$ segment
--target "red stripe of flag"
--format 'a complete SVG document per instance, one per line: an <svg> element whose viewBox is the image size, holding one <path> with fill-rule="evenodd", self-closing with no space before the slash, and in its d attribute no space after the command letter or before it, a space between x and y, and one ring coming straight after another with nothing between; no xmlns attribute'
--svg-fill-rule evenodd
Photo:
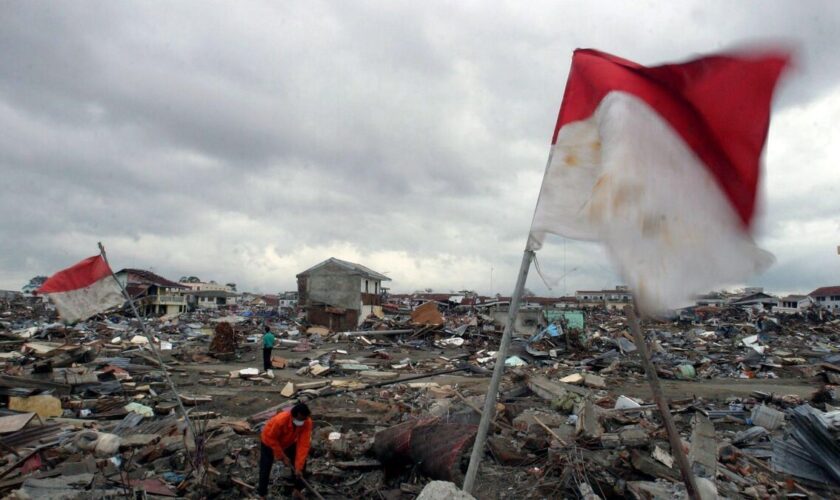
<svg viewBox="0 0 840 500"><path fill-rule="evenodd" d="M556 143L559 131L565 124L589 118L609 92L622 91L642 99L667 121L708 168L730 201L745 227L749 228L754 211L759 171L759 161L769 127L770 103L777 80L789 59L789 55L780 51L754 55L718 55L705 57L685 63L648 67L592 49L578 49L574 53L570 72L552 142Z"/></svg>
<svg viewBox="0 0 840 500"><path fill-rule="evenodd" d="M43 294L66 292L87 287L100 280L111 275L112 271L101 255L96 255L83 260L71 267L58 272L49 278L36 292Z"/></svg>

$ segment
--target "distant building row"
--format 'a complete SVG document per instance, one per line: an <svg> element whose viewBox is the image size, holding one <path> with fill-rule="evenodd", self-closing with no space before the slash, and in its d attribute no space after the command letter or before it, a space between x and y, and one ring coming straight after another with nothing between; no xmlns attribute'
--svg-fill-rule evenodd
<svg viewBox="0 0 840 500"><path fill-rule="evenodd" d="M118 280L122 283L129 295L145 315L162 315L173 314L198 309L214 309L236 304L240 295L233 291L231 285L221 285L213 282L207 283L198 281L186 282L175 282L162 277L150 271L126 268L115 273Z"/></svg>
<svg viewBox="0 0 840 500"><path fill-rule="evenodd" d="M296 275L297 290L278 295L237 294L234 284L223 285L213 282L202 282L193 277L175 283L150 271L135 269L123 269L114 274L146 315L174 314L197 309L213 309L236 305L282 309L303 308L310 323L327 326L334 330L354 330L371 314L382 316L385 309L393 312L408 311L420 304L431 301L437 302L444 309L464 309L491 310L509 307L511 298L502 296L482 296L470 291L446 294L421 292L410 294L389 294L382 285L389 277L362 265L334 258L330 258ZM814 306L840 312L840 286L820 287L807 295L792 295L778 297L765 293L762 288L748 288L739 293L717 292L699 297L695 306L717 306L758 307L778 313L799 313ZM521 307L528 309L559 308L594 308L619 309L633 302L632 292L625 286L617 286L613 289L577 291L574 296L558 297L523 296Z"/></svg>
<svg viewBox="0 0 840 500"><path fill-rule="evenodd" d="M762 288L748 288L739 294L733 294L721 292L705 295L699 298L697 302L697 306L714 306L727 305L760 307L766 310L778 313L787 314L799 313L811 308L817 307L830 310L834 312L840 312L840 286L829 286L818 288L806 295L790 295L782 297L778 297L765 293Z"/></svg>

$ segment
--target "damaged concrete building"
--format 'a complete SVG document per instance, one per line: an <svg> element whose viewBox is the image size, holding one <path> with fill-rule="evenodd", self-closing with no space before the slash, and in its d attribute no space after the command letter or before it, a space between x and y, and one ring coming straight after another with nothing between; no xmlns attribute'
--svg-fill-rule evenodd
<svg viewBox="0 0 840 500"><path fill-rule="evenodd" d="M187 299L182 292L187 289L184 285L167 279L147 270L126 268L115 273L116 278L120 281L143 314L148 316L176 314L187 311Z"/></svg>
<svg viewBox="0 0 840 500"><path fill-rule="evenodd" d="M305 308L307 320L311 323L322 325L334 330L354 330L372 313L382 315L381 283L391 279L362 265L334 258L330 258L304 271L297 275L299 306Z"/></svg>

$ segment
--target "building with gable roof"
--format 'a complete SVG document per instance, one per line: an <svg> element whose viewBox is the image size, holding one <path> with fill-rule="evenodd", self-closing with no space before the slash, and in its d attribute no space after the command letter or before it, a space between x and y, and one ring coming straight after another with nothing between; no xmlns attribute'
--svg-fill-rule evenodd
<svg viewBox="0 0 840 500"><path fill-rule="evenodd" d="M325 326L335 331L355 330L370 314L382 315L381 285L383 281L391 281L388 277L362 265L334 258L330 258L302 272L297 275L298 289L298 305L306 311L307 320L311 323Z"/></svg>
<svg viewBox="0 0 840 500"><path fill-rule="evenodd" d="M174 314L186 311L187 301L182 292L188 288L184 285L167 279L147 270L126 268L115 273L117 279L121 282L139 310L145 315L163 315Z"/></svg>

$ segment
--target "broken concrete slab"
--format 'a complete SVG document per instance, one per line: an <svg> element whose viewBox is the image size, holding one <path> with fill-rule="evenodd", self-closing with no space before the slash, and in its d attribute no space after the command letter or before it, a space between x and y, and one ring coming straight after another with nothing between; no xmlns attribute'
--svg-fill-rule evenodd
<svg viewBox="0 0 840 500"><path fill-rule="evenodd" d="M453 483L445 481L439 481L435 480L428 483L416 498L416 500L475 500L475 497L463 491Z"/></svg>
<svg viewBox="0 0 840 500"><path fill-rule="evenodd" d="M309 367L309 371L312 375L316 376L320 376L328 373L331 369L330 367L319 364L316 364Z"/></svg>
<svg viewBox="0 0 840 500"><path fill-rule="evenodd" d="M674 469L669 468L654 460L649 456L634 448L631 452L631 465L637 470L651 477L663 479L677 483L681 482L681 476L679 471Z"/></svg>
<svg viewBox="0 0 840 500"><path fill-rule="evenodd" d="M564 397L568 391L581 396L589 396L591 392L587 389L578 386L552 381L545 377L541 376L536 376L529 379L527 384L529 389L541 398L552 401Z"/></svg>
<svg viewBox="0 0 840 500"><path fill-rule="evenodd" d="M578 417L576 424L576 430L579 435L587 439L599 439L604 430L599 421L595 406L592 402L593 401L586 399Z"/></svg>
<svg viewBox="0 0 840 500"><path fill-rule="evenodd" d="M584 379L583 384L588 387L598 389L606 389L606 382L604 378L600 376L594 374L588 373L584 373Z"/></svg>
<svg viewBox="0 0 840 500"><path fill-rule="evenodd" d="M650 439L649 435L641 427L634 426L622 429L617 433L621 441L622 445L629 447L637 447L646 445L649 443Z"/></svg>
<svg viewBox="0 0 840 500"><path fill-rule="evenodd" d="M616 448L621 446L621 440L617 433L606 433L601 436L600 441L602 448Z"/></svg>
<svg viewBox="0 0 840 500"><path fill-rule="evenodd" d="M667 451L661 447L656 445L652 454L652 457L667 467L672 468L675 460L671 454Z"/></svg>
<svg viewBox="0 0 840 500"><path fill-rule="evenodd" d="M699 477L705 477L713 480L716 476L717 462L717 442L715 436L714 424L704 415L698 412L694 414L692 422L691 446L689 452L688 458L692 469Z"/></svg>
<svg viewBox="0 0 840 500"><path fill-rule="evenodd" d="M585 385L585 386L597 389L602 389L606 388L606 382L604 378L591 373L575 373L560 379L560 382L575 385Z"/></svg>
<svg viewBox="0 0 840 500"><path fill-rule="evenodd" d="M297 392L295 384L292 382L287 382L283 388L280 393L282 397L290 398L294 396Z"/></svg>

